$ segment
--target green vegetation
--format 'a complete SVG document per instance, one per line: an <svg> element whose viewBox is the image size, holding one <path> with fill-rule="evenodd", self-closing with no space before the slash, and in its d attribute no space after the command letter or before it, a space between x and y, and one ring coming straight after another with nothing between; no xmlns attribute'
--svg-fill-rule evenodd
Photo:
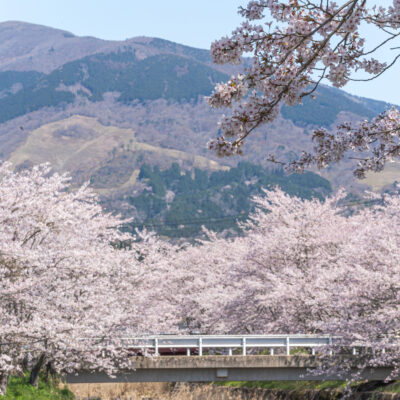
<svg viewBox="0 0 400 400"><path fill-rule="evenodd" d="M254 209L254 205L251 200L253 196L262 194L262 189L272 188L277 186L289 194L308 199L315 198L323 199L332 190L329 182L316 174L308 172L301 175L293 174L288 176L281 170L271 171L263 167L244 162L228 171L218 171L210 174L197 168L191 171L183 171L176 162L168 169L160 171L158 167L153 168L146 164L142 165L138 178L150 188L137 196L128 198L129 203L135 206L141 218L141 222L131 225L131 229L140 228L146 226L162 235L173 237L192 237L198 235L203 225L208 229L219 231L229 229L235 232L241 231L237 223L245 221Z"/></svg>
<svg viewBox="0 0 400 400"><path fill-rule="evenodd" d="M71 103L74 99L74 95L70 92L50 90L47 88L39 88L35 89L31 88L32 89L23 89L19 91L14 95L0 99L0 123L12 119L30 112L36 111L44 107L58 106L62 103Z"/></svg>
<svg viewBox="0 0 400 400"><path fill-rule="evenodd" d="M112 91L120 93L119 101L123 102L152 100L163 98L168 100L181 101L197 100L199 96L210 94L216 82L227 80L228 76L193 59L171 54L157 55L140 60L136 58L133 50L113 53L92 55L66 64L47 75L34 72L0 72L0 91L4 90L7 96L0 99L0 123L24 114L49 106L57 106L68 103L72 103L75 99L75 95L69 91L60 89L60 85L71 86L79 83L91 93L87 94L81 90L79 94L87 97L92 101L102 101L104 93ZM15 93L10 92L10 88L17 83L21 84L22 88Z"/></svg>
<svg viewBox="0 0 400 400"><path fill-rule="evenodd" d="M12 93L11 90L14 85L19 84L21 89L24 88L31 87L37 84L40 79L46 75L35 71L5 71L0 73L0 91L7 95Z"/></svg>
<svg viewBox="0 0 400 400"><path fill-rule="evenodd" d="M119 100L123 102L128 102L134 100L153 100L162 98L176 101L196 99L201 95L207 95L213 90L214 83L227 79L226 75L193 60L183 57L167 54L148 57L143 60L137 60L133 51L108 54L99 54L66 64L48 77L58 83L61 79L67 85L72 85L79 82L92 93L90 100L95 101L102 100L104 92L116 91L121 93Z"/></svg>
<svg viewBox="0 0 400 400"><path fill-rule="evenodd" d="M76 398L68 388L59 388L55 385L51 383L46 383L44 379L40 379L38 389L30 385L28 376L18 377L12 376L9 381L6 396L0 396L0 400L72 400Z"/></svg>
<svg viewBox="0 0 400 400"><path fill-rule="evenodd" d="M314 100L308 97L303 100L303 104L293 107L283 106L281 112L283 117L291 120L296 124L301 126L308 125L322 126L327 127L335 122L338 113L342 111L350 112L355 114L364 116L366 118L372 118L389 106L387 103L360 98L358 102L355 99L345 95L342 91L324 86L320 86L315 94Z"/></svg>
<svg viewBox="0 0 400 400"><path fill-rule="evenodd" d="M158 39L152 39L151 46L172 52L169 54L160 54L141 59L137 58L134 50L127 47L117 52L95 54L66 64L49 74L30 71L23 72L11 71L0 72L0 123L27 113L46 107L62 106L75 100L76 95L66 89L62 91L62 85L69 86L79 84L89 91L79 90L79 95L88 97L92 101L101 101L105 92L120 92L119 101L124 102L153 100L161 98L174 101L196 101L199 96L209 95L213 90L215 83L228 80L227 75L207 65L211 62L209 52L184 46ZM328 126L332 124L340 111L348 111L367 118L372 117L389 106L387 103L349 96L337 89L320 86L317 92L315 101L305 97L303 105L282 108L282 115L300 125Z"/></svg>
<svg viewBox="0 0 400 400"><path fill-rule="evenodd" d="M22 72L14 71L0 72L0 91L4 95L0 99L0 123L1 123L24 114L38 110L44 107L56 106L62 103L72 102L74 99L73 93L58 90L54 90L61 82L54 86L49 86L47 79L49 77L44 74L33 71Z"/></svg>
<svg viewBox="0 0 400 400"><path fill-rule="evenodd" d="M396 381L394 382L389 384L389 385L377 388L376 391L382 392L399 393L400 393L400 381Z"/></svg>
<svg viewBox="0 0 400 400"><path fill-rule="evenodd" d="M213 61L209 51L207 50L199 49L187 46L170 41L164 39L152 38L150 45L153 47L160 49L169 51L176 54L182 54L189 57L197 60L204 63L212 63Z"/></svg>

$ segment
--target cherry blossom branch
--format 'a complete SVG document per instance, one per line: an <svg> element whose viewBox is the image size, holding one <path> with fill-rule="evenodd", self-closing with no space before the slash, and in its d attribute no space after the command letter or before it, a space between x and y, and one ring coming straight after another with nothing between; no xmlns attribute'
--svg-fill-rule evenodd
<svg viewBox="0 0 400 400"><path fill-rule="evenodd" d="M253 52L253 65L226 83L217 85L209 100L211 107L233 107L231 116L224 116L219 123L221 136L209 142L208 146L220 156L242 154L243 144L250 135L260 126L271 122L278 116L280 107L284 104L291 106L301 103L302 99L312 94L326 78L336 87L344 87L349 80L362 81L370 81L380 76L394 65L400 55L396 57L388 64L370 57L400 35L400 3L394 0L392 7L385 8L373 6L367 9L366 0L350 0L339 6L332 1L264 0L249 1L247 8L241 7L238 12L248 20L230 36L212 43L211 52L216 63L240 63L242 54ZM301 163L291 163L286 166L290 169L297 165L315 165L321 169L343 157L328 153L335 150L325 146L322 152L313 154L305 153L301 159ZM359 33L362 22L370 24L389 35L371 50L365 50L366 39ZM339 126L338 131L333 133L336 145L342 149L340 153L360 151L360 146L354 146L341 134ZM363 169L379 170L382 157L371 156L368 162L364 164ZM363 71L373 76L360 79L352 75L358 71ZM321 129L314 133L314 140L329 133ZM248 21L265 20L266 29L262 24L254 25ZM354 174L360 177L364 175L357 169ZM320 71L319 77L315 80L315 71ZM392 150L386 154L396 155L396 151ZM265 10L271 15L267 18L264 14ZM365 153L373 149L362 148ZM332 141L332 137L326 137L326 141Z"/></svg>

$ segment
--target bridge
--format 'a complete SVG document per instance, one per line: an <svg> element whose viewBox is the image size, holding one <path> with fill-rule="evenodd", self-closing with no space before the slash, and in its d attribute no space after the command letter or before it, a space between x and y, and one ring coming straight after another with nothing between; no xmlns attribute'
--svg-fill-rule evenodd
<svg viewBox="0 0 400 400"><path fill-rule="evenodd" d="M340 380L340 377L324 375L313 376L309 374L309 370L318 367L318 349L324 346L331 346L335 339L328 335L248 335L244 336L236 335L197 335L183 336L161 335L149 337L119 339L118 342L135 352L140 352L149 356L135 356L131 358L133 370L118 373L114 379L102 372L88 372L82 371L78 374L71 374L66 376L66 382L71 383L140 382L209 382L229 380L237 381L280 380L288 381L293 380ZM381 367L364 371L362 378L370 380L383 380L392 372L390 367ZM291 354L292 348L301 348L301 354ZM176 353L182 355L170 355ZM354 349L353 354L358 350Z"/></svg>

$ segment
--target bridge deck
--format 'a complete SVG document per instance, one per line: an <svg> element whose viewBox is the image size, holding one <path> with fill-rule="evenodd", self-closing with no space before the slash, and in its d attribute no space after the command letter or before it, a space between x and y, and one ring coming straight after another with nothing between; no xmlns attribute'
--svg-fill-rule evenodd
<svg viewBox="0 0 400 400"><path fill-rule="evenodd" d="M136 370L119 373L115 378L111 378L104 373L100 372L91 373L83 371L76 375L71 374L65 377L68 383L142 382L207 382L231 380L236 381L257 381L280 380L284 381L299 380L338 380L338 376L313 376L306 373L308 368L315 368L318 364L318 358L306 355L282 356L250 355L248 356L197 356L187 357L183 356L137 357L132 358L132 365ZM366 371L363 375L363 379L376 380L383 380L390 374L391 368L379 368Z"/></svg>

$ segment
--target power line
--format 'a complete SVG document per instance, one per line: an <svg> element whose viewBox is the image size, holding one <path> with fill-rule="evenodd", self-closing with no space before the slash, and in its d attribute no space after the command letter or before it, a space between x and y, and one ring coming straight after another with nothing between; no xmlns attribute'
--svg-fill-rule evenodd
<svg viewBox="0 0 400 400"><path fill-rule="evenodd" d="M178 227L181 225L185 226L188 225L198 225L202 224L211 223L215 224L238 220L249 217L249 212L229 216L215 217L209 217L189 219L181 220L174 222L153 222L133 224L129 224L129 226L134 228L155 227L161 228L166 227ZM378 204L383 200L379 199L375 199L365 200L359 199L361 200L353 200L339 205L342 207L353 207L362 205L366 206L371 205ZM178 231L178 229L168 229L174 231Z"/></svg>
<svg viewBox="0 0 400 400"><path fill-rule="evenodd" d="M141 227L160 227L169 226L192 225L197 225L203 223L222 223L226 221L235 220L241 218L248 217L249 213L236 214L238 215L216 217L214 218L208 217L192 219L182 220L175 222L168 222L160 223L162 222L135 224L129 224L129 226L138 228Z"/></svg>
<svg viewBox="0 0 400 400"><path fill-rule="evenodd" d="M350 201L346 203L340 204L340 206L349 207L351 207L359 205L371 205L378 204L382 202L382 199L375 199L365 200L359 199L361 200L356 200Z"/></svg>

